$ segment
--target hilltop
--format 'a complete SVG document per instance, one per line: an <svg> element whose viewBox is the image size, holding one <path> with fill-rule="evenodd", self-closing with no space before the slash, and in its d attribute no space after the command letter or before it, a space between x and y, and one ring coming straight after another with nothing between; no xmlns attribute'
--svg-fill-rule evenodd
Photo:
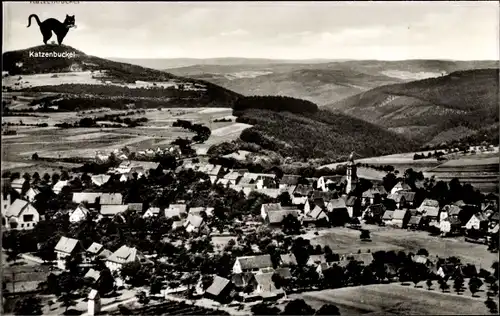
<svg viewBox="0 0 500 316"><path fill-rule="evenodd" d="M418 142L433 145L455 141L459 139L477 134L489 134L498 141L498 106L499 84L498 69L479 69L453 72L449 75L404 83L388 85L376 88L328 105L328 109L332 110L374 123L410 137Z"/></svg>
<svg viewBox="0 0 500 316"><path fill-rule="evenodd" d="M233 114L238 117L237 122L249 124L254 126L243 131L240 137L241 141L258 144L261 148L279 153L283 157L292 157L301 159L324 158L331 160L345 159L353 151L366 157L390 153L410 151L417 148L418 144L403 137L380 127L344 114L321 110L314 104L308 101L276 96L262 96L260 97L245 97L237 101L241 105L233 109Z"/></svg>
<svg viewBox="0 0 500 316"><path fill-rule="evenodd" d="M133 103L137 107L197 107L206 106L231 107L233 102L238 98L238 94L203 80L185 78L163 71L130 64L122 63L88 55L70 46L43 45L21 50L7 52L3 54L3 70L8 72L10 76L3 79L4 85L13 90L32 92L48 92L65 94L57 102L50 105L62 106L67 110L74 110L77 103L80 110L104 106L121 109ZM72 53L74 58L48 57L37 58L30 56L30 52L59 53Z"/></svg>
<svg viewBox="0 0 500 316"><path fill-rule="evenodd" d="M458 61L436 60L414 60L392 61L368 60L326 61L316 60L296 61L254 60L199 60L197 65L190 65L167 70L173 74L206 80L246 96L253 95L283 95L308 100L321 106L333 103L340 100L383 85L401 83L449 74L454 71L471 69L497 67L497 61ZM138 65L142 61L137 60Z"/></svg>

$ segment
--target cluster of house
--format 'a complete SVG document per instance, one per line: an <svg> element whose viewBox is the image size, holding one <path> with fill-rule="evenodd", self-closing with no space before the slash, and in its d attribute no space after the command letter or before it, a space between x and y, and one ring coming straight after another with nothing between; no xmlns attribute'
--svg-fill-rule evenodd
<svg viewBox="0 0 500 316"><path fill-rule="evenodd" d="M169 154L173 155L177 157L181 157L182 153L178 145L170 145L169 147L163 148L158 147L155 149L151 148L144 150L138 150L132 147L130 148L127 147L122 149L115 149L110 153L113 153L116 158L122 161L126 161L129 159L130 153L135 153L135 157L139 158L150 159L157 157L158 155L161 156ZM96 151L95 158L96 163L104 163L109 160L110 152ZM116 124L118 123L110 122L109 123Z"/></svg>

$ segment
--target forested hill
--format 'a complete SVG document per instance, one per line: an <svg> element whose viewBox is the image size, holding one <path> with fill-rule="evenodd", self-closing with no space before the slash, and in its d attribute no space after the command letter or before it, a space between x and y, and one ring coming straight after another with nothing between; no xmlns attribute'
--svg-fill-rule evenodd
<svg viewBox="0 0 500 316"><path fill-rule="evenodd" d="M458 71L445 76L406 83L382 86L329 105L329 109L341 112L370 122L408 136L421 143L436 144L453 142L465 137L487 133L498 141L498 108L499 86L499 69L492 68L462 71Z"/></svg>
<svg viewBox="0 0 500 316"><path fill-rule="evenodd" d="M88 55L83 52L69 46L47 45L42 45L21 50L7 52L3 53L3 71L8 72L3 78L3 84L7 89L25 91L61 93L67 110L74 110L75 104L81 104L80 109L94 108L104 106L121 109L133 103L138 107L200 107L204 106L231 107L239 94L203 80L191 79L173 75L167 72L105 59ZM56 53L56 56L47 55Z"/></svg>
<svg viewBox="0 0 500 316"><path fill-rule="evenodd" d="M262 148L274 151L285 157L303 158L301 159L314 158L344 159L353 151L365 157L415 150L418 146L417 142L410 141L404 137L367 122L343 114L320 110L311 102L291 98L275 97L259 97L241 98L237 102L240 106L234 108L234 114L239 117L236 121L253 125L252 127L243 131L240 138L246 142L259 144ZM264 108L266 104L272 105L268 108Z"/></svg>

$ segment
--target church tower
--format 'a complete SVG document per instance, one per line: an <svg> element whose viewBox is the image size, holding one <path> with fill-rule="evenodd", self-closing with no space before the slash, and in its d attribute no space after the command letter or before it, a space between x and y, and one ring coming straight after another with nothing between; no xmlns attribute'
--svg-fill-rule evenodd
<svg viewBox="0 0 500 316"><path fill-rule="evenodd" d="M347 165L347 172L346 177L347 181L346 190L346 194L348 194L354 190L358 181L356 166L353 156L354 156L354 152L349 156L349 161Z"/></svg>

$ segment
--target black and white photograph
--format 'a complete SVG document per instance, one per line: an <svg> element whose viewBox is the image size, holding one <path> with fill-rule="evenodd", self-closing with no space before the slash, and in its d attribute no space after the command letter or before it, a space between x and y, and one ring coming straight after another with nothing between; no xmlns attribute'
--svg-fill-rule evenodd
<svg viewBox="0 0 500 316"><path fill-rule="evenodd" d="M499 315L499 117L500 3L494 1L3 1L1 143L1 315L221 315L240 316L263 315Z"/></svg>

